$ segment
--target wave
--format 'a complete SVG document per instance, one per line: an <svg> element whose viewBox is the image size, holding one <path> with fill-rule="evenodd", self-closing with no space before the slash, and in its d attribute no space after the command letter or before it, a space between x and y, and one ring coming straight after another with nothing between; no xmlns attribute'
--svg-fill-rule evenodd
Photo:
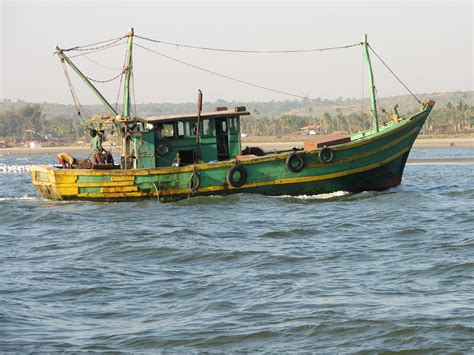
<svg viewBox="0 0 474 355"><path fill-rule="evenodd" d="M24 195L25 196L0 196L0 201L12 201L21 200L32 201L36 201L37 199L36 197Z"/></svg>
<svg viewBox="0 0 474 355"><path fill-rule="evenodd" d="M276 198L288 198L302 200L323 200L335 198L345 196L351 194L350 192L344 191L335 191L337 192L319 194L313 195L295 195L297 196L288 195L276 196Z"/></svg>

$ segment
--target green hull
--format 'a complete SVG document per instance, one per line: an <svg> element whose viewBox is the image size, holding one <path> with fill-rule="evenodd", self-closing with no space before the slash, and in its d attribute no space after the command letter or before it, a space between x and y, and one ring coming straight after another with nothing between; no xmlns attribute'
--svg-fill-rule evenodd
<svg viewBox="0 0 474 355"><path fill-rule="evenodd" d="M333 160L329 163L322 163L319 157L320 149L297 153L302 155L306 166L299 172L292 172L285 163L292 151L238 161L234 160L215 163L200 164L177 168L167 168L124 170L100 170L58 169L47 167L36 167L31 170L33 182L42 197L57 200L125 200L145 198L154 198L164 202L196 196L225 195L236 193L255 193L274 196L283 195L310 195L340 191L358 192L368 190L381 190L396 186L401 183L404 167L413 144L433 106L428 104L423 111L407 119L380 127L380 132L354 135L351 142L330 147L333 152ZM245 169L247 176L245 183L240 187L230 186L227 176L229 172L236 164Z"/></svg>

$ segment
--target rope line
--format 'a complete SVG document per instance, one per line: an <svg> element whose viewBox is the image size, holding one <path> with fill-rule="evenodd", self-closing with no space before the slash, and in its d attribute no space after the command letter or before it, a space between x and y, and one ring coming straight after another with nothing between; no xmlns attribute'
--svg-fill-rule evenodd
<svg viewBox="0 0 474 355"><path fill-rule="evenodd" d="M118 88L118 89L115 106L115 107L116 112L118 108L118 103L122 89L123 76L121 76L120 82ZM127 52L125 52L124 61L123 60L122 71L123 71L126 66L127 56Z"/></svg>
<svg viewBox="0 0 474 355"><path fill-rule="evenodd" d="M67 68L64 62L62 60L61 62L63 70L63 71L67 80L69 88L77 114L79 115L77 116L81 116L81 110L78 104L77 98L68 73Z"/></svg>
<svg viewBox="0 0 474 355"><path fill-rule="evenodd" d="M83 57L89 61L101 67L112 70L116 71L119 70L123 70L120 68L116 68L107 66L100 63L90 58L86 55L84 53Z"/></svg>
<svg viewBox="0 0 474 355"><path fill-rule="evenodd" d="M126 44L124 43L116 43L116 44L103 48L94 50L89 52L83 53L81 53L73 55L68 56L69 58L80 57L78 56L83 56L94 53L107 49L108 49L122 45Z"/></svg>
<svg viewBox="0 0 474 355"><path fill-rule="evenodd" d="M135 43L135 45L141 48L173 61L186 65L205 72L227 79L233 81L265 90L285 95L302 99L307 99L323 103L326 101L311 98L307 96L298 95L264 86L239 79L207 69L184 61L174 58L141 45Z"/></svg>
<svg viewBox="0 0 474 355"><path fill-rule="evenodd" d="M141 36L135 34L135 37L144 40L156 43L178 47L203 50L210 51L227 52L238 53L260 53L258 54L267 53L295 53L318 52L328 51L331 50L344 49L362 45L362 43L358 43L347 45L333 47L319 48L302 49L286 50L251 50L229 49L208 47L204 47L171 42L163 41Z"/></svg>
<svg viewBox="0 0 474 355"><path fill-rule="evenodd" d="M87 117L87 113L84 109L78 98L73 85L65 64L62 60L61 62L65 76L67 80L68 84L73 100L78 116L82 118L81 116L81 112L85 114Z"/></svg>
<svg viewBox="0 0 474 355"><path fill-rule="evenodd" d="M422 103L418 98L399 78L390 68L383 60L374 50L369 44L368 46L369 48L374 54L382 63L390 72L400 83L415 99L420 105Z"/></svg>
<svg viewBox="0 0 474 355"><path fill-rule="evenodd" d="M72 47L67 49L63 49L62 51L64 52L71 51L91 51L108 47L114 44L127 37L128 36L121 36L121 37L103 41L94 43L92 44L81 46ZM104 45L91 48L87 48L85 47L90 47L96 45L102 44L104 43L108 43Z"/></svg>
<svg viewBox="0 0 474 355"><path fill-rule="evenodd" d="M112 81L115 80L121 76L122 76L123 72L122 70L119 74L109 79L105 80L99 80L95 79L85 76L88 80L99 83L107 83Z"/></svg>

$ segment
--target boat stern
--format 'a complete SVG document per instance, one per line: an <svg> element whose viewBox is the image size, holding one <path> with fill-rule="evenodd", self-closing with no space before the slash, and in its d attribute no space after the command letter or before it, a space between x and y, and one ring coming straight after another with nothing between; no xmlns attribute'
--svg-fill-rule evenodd
<svg viewBox="0 0 474 355"><path fill-rule="evenodd" d="M33 184L38 191L39 195L43 198L54 200L63 200L62 196L58 188L56 176L55 172L55 168L47 166L34 166L30 168L30 172Z"/></svg>
<svg viewBox="0 0 474 355"><path fill-rule="evenodd" d="M152 194L151 188L143 189L139 190L135 180L137 175L149 175L148 171L128 170L130 171L114 170L72 169L61 169L48 166L32 166L30 170L33 185L37 188L39 195L43 198L53 200L117 200L144 197Z"/></svg>

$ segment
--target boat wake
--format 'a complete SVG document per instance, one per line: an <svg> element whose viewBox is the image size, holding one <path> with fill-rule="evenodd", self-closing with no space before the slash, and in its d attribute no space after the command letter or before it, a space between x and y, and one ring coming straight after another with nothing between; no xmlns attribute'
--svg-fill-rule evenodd
<svg viewBox="0 0 474 355"><path fill-rule="evenodd" d="M36 201L37 199L36 197L24 195L25 196L0 196L0 201L13 201L17 200L30 201Z"/></svg>
<svg viewBox="0 0 474 355"><path fill-rule="evenodd" d="M302 200L324 200L336 198L348 195L350 194L350 192L344 191L335 191L337 192L319 194L315 195L302 195L294 196L288 195L276 196L276 198L288 198Z"/></svg>

